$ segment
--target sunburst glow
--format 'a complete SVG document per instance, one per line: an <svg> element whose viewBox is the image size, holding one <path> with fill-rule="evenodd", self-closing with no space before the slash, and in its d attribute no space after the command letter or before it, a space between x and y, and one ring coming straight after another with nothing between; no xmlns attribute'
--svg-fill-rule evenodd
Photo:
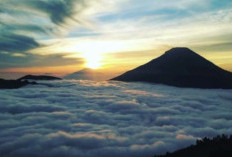
<svg viewBox="0 0 232 157"><path fill-rule="evenodd" d="M88 60L86 64L86 67L93 69L97 69L101 67L101 63L99 61L92 59L94 60L90 59L92 60Z"/></svg>
<svg viewBox="0 0 232 157"><path fill-rule="evenodd" d="M86 53L84 56L85 60L86 60L86 64L85 65L87 68L96 69L100 68L102 65L101 60L102 62L102 57L101 53L97 53L98 52L94 53L89 53L91 54L87 53L89 54Z"/></svg>

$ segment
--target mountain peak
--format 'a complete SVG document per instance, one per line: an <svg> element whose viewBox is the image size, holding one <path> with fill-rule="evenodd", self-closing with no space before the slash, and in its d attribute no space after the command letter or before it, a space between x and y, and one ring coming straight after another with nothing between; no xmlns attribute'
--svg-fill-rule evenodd
<svg viewBox="0 0 232 157"><path fill-rule="evenodd" d="M85 69L80 69L82 70L76 72L80 73L86 73L93 72L95 70L88 68L83 68Z"/></svg>
<svg viewBox="0 0 232 157"><path fill-rule="evenodd" d="M172 48L169 50L167 51L189 51L194 52L192 50L186 47L176 47Z"/></svg>
<svg viewBox="0 0 232 157"><path fill-rule="evenodd" d="M96 70L89 68L85 68L83 69L78 71L67 75L62 78L66 79L70 79L83 80L94 80L99 81L97 80L102 80L102 77L104 74L97 70Z"/></svg>
<svg viewBox="0 0 232 157"><path fill-rule="evenodd" d="M188 48L184 47L176 47L174 48L173 48L165 52L165 55L184 55L197 54L195 52Z"/></svg>

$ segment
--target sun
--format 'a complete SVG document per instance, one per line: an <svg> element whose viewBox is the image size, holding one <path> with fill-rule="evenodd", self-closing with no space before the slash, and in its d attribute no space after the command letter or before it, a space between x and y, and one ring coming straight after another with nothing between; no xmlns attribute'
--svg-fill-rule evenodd
<svg viewBox="0 0 232 157"><path fill-rule="evenodd" d="M101 67L101 63L95 60L89 60L88 62L87 60L86 67L93 69L97 69Z"/></svg>
<svg viewBox="0 0 232 157"><path fill-rule="evenodd" d="M100 53L89 53L87 54L86 54L84 58L85 58L86 62L85 66L88 68L95 69L97 69L101 67L102 66L101 59L102 61L102 57Z"/></svg>

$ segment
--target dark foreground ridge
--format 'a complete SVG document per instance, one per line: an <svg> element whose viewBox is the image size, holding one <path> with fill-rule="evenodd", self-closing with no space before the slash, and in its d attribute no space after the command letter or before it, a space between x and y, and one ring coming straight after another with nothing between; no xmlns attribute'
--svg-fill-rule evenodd
<svg viewBox="0 0 232 157"><path fill-rule="evenodd" d="M161 56L145 64L112 79L112 80L123 81L138 81L155 83L159 83L168 85L180 87L203 88L215 88L232 89L232 73L222 69L191 50L187 48L173 48Z"/></svg>
<svg viewBox="0 0 232 157"><path fill-rule="evenodd" d="M15 89L20 88L27 85L32 84L36 84L36 82L23 81L19 80L8 80L0 79L0 89Z"/></svg>
<svg viewBox="0 0 232 157"><path fill-rule="evenodd" d="M27 75L18 79L19 80L62 80L62 79L57 77L44 75Z"/></svg>
<svg viewBox="0 0 232 157"><path fill-rule="evenodd" d="M172 153L166 153L166 155L156 156L153 157L232 157L232 136L229 137L225 135L221 135L223 136L219 136L212 138L214 139L204 138L201 140L197 140L196 145L193 145L183 149L176 151Z"/></svg>

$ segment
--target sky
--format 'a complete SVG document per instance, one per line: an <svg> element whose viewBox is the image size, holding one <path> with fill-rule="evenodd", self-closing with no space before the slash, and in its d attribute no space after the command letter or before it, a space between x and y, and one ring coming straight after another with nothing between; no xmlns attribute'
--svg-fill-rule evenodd
<svg viewBox="0 0 232 157"><path fill-rule="evenodd" d="M217 65L232 72L232 0L193 0L132 0L0 0L0 75L4 75L10 73L26 73L51 74L61 76L81 69L86 67L96 69L110 73L120 73L136 67L149 61L159 56L172 47L188 47Z"/></svg>

